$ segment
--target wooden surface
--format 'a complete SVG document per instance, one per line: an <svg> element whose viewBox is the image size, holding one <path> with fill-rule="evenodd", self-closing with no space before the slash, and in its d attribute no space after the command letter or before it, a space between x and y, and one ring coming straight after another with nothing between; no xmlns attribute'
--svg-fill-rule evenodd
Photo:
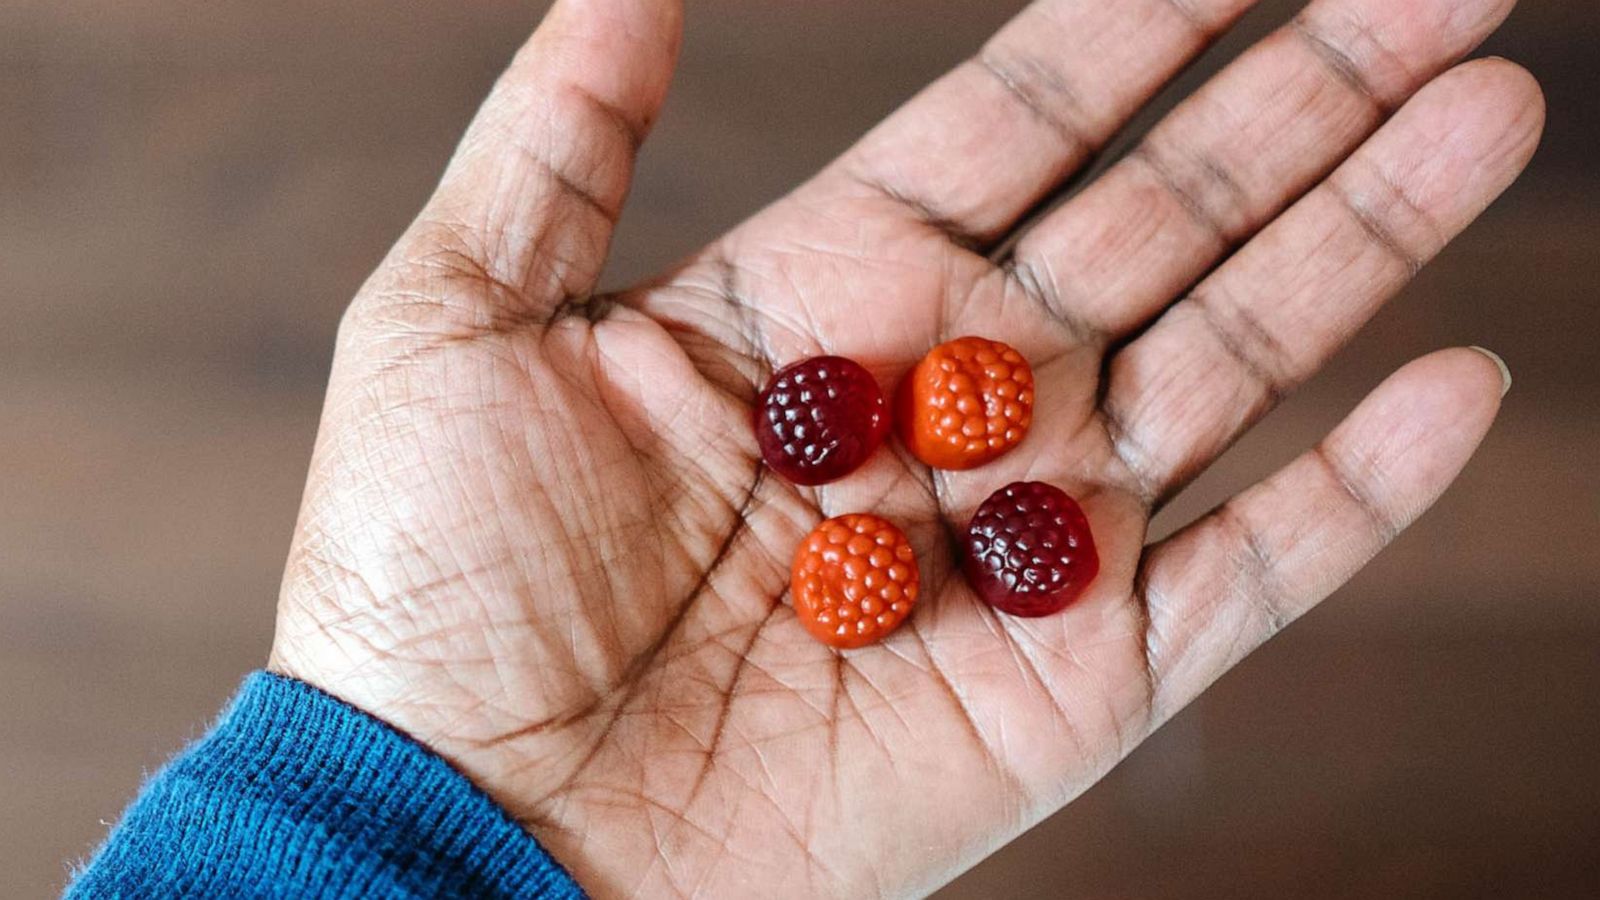
<svg viewBox="0 0 1600 900"><path fill-rule="evenodd" d="M267 649L274 600L340 308L425 196L478 97L539 15L536 3L163 3L98 0L12 0L0 6L0 864L0 897L49 896L151 769L196 732ZM1088 795L947 889L959 897L1600 897L1600 491L1596 280L1600 280L1600 119L1594 99L1600 9L1590 0L1527 0L1490 49L1528 63L1550 92L1550 136L1528 177L1341 356L1178 504L1167 526L1289 459L1402 361L1443 345L1480 342L1504 353L1518 379L1500 424L1454 493L1354 583L1219 684ZM870 3L704 0L693 4L683 67L618 239L612 281L646 273L780 194L923 82L962 56L1019 4L923 0ZM1269 1L1243 29L1257 34L1290 8ZM1209 64L1241 45L1229 38Z"/></svg>

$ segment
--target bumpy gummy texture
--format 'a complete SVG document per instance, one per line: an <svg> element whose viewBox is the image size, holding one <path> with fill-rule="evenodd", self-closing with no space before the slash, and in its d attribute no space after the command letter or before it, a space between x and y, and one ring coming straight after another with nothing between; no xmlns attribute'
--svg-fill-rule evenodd
<svg viewBox="0 0 1600 900"><path fill-rule="evenodd" d="M893 631L909 615L917 600L920 578L912 548L903 532L888 521L872 514L850 514L822 521L801 543L793 560L791 588L794 607L800 621L816 639L833 647L847 649L874 643Z"/></svg>
<svg viewBox="0 0 1600 900"><path fill-rule="evenodd" d="M1035 617L1056 613L1078 599L1099 572L1099 561L1087 519L1077 502L1058 488L1041 482L1016 482L996 491L979 507L968 529L963 562L965 577L984 601L1000 610L1016 616Z"/></svg>
<svg viewBox="0 0 1600 900"><path fill-rule="evenodd" d="M834 355L805 359L779 370L756 399L755 426L760 452L770 468L797 485L817 485L835 480L857 469L881 444L889 428L889 412L882 392L872 375L854 361Z"/></svg>
<svg viewBox="0 0 1600 900"><path fill-rule="evenodd" d="M1034 381L1030 365L1016 350L996 340L967 336L937 346L923 358L901 384L897 398L897 426L902 440L917 459L934 468L956 470L972 468L990 462L1016 446L1024 437L1033 419Z"/></svg>

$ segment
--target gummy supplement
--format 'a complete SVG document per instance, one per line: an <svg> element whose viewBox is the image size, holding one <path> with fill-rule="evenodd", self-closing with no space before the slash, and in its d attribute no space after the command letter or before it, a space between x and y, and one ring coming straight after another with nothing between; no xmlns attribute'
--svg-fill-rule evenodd
<svg viewBox="0 0 1600 900"><path fill-rule="evenodd" d="M984 601L1003 612L1022 617L1039 617L1060 611L1079 597L1098 573L1099 562L1088 521L1077 502L1058 488L1041 482L1015 482L995 492L979 507L969 527L964 549L963 570L970 584Z"/></svg>
<svg viewBox="0 0 1600 900"><path fill-rule="evenodd" d="M768 466L792 482L801 485L818 485L838 479L857 469L882 442L889 428L889 413L884 396L873 376L856 362L839 356L821 356L803 360L779 370L756 399L755 426L759 448Z"/></svg>
<svg viewBox="0 0 1600 900"><path fill-rule="evenodd" d="M794 607L801 624L819 641L837 648L857 648L880 640L902 623L917 601L920 577L912 549L904 533L885 519L871 514L849 514L822 521L799 545L792 564L791 589Z"/></svg>
<svg viewBox="0 0 1600 900"><path fill-rule="evenodd" d="M969 336L943 343L929 352L902 382L897 398L897 426L902 440L915 457L934 468L955 470L973 468L998 458L1022 441L1033 419L1034 381L1030 365L1016 350L1001 342Z"/></svg>

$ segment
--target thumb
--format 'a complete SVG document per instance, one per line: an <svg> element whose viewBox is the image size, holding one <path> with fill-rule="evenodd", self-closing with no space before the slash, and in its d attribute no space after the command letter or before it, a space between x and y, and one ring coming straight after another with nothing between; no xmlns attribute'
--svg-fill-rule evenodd
<svg viewBox="0 0 1600 900"><path fill-rule="evenodd" d="M581 300L595 287L631 180L636 153L664 101L681 40L682 0L558 0L529 41L521 48L476 115L436 191L406 240L405 259L420 260L442 278L469 278L488 290L431 293L491 306L488 321L546 319L565 304ZM483 310L462 310L481 322Z"/></svg>

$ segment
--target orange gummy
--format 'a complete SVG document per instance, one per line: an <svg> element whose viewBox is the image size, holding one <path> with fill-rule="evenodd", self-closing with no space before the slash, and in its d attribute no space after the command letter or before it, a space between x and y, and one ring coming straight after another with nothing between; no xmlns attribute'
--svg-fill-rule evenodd
<svg viewBox="0 0 1600 900"><path fill-rule="evenodd" d="M1031 368L1022 355L1005 343L968 335L942 344L930 351L903 380L897 395L897 428L902 441L914 456L931 467L950 470L969 469L995 460L1022 441L1033 419L1034 381Z"/></svg>
<svg viewBox="0 0 1600 900"><path fill-rule="evenodd" d="M917 602L920 578L912 548L904 533L886 519L870 514L849 514L822 521L801 543L793 560L791 589L796 616L813 637L825 644L842 649L857 648L880 640L901 624Z"/></svg>

